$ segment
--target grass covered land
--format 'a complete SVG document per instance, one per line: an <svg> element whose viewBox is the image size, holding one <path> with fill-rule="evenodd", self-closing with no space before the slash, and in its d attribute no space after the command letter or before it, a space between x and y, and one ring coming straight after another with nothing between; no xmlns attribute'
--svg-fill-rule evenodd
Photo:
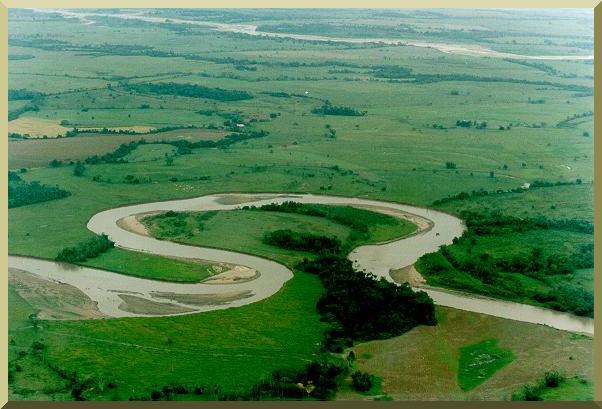
<svg viewBox="0 0 602 409"><path fill-rule="evenodd" d="M510 363L514 360L514 356L511 351L498 348L496 339L487 339L480 342L462 347L460 349L460 355L458 365L458 383L461 389L465 391L471 390L487 380L499 370Z"/></svg>
<svg viewBox="0 0 602 409"><path fill-rule="evenodd" d="M118 248L113 248L105 253L81 263L83 265L94 267L129 275L156 280L190 283L198 282L215 274L214 265L208 262L182 260L170 258L149 254L130 251Z"/></svg>
<svg viewBox="0 0 602 409"><path fill-rule="evenodd" d="M542 326L519 322L443 307L436 307L438 325L432 327L422 326L398 337L359 344L352 348L356 357L354 364L356 368L382 378L380 397L387 396L396 400L508 400L526 384L537 384L545 372L555 370L567 378L567 384L544 392L551 399L571 399L575 397L586 400L593 400L593 368L590 364L593 356L593 339ZM514 356L513 360L497 360L506 363L487 377L480 379L482 383L469 390L463 390L460 375L463 367L461 361L464 350L472 351L485 345L485 353L504 351L498 356L505 357ZM340 393L341 399L358 399L358 395L350 390ZM498 340L493 350L488 345L491 339ZM584 383L569 379L575 376L584 379ZM473 372L468 376L472 378L477 374Z"/></svg>
<svg viewBox="0 0 602 409"><path fill-rule="evenodd" d="M417 263L417 267L431 285L454 288L570 312L580 315L593 317L594 302L593 283L593 193L592 186L570 185L541 188L534 188L522 193L504 193L448 202L438 207L457 214L467 221L468 230L463 237L450 246L445 246L435 253L423 256Z"/></svg>
<svg viewBox="0 0 602 409"><path fill-rule="evenodd" d="M161 239L183 242L196 245L216 247L256 254L275 259L291 267L305 258L313 256L311 251L299 251L283 248L266 243L266 234L280 230L291 230L296 233L321 236L337 239L342 245L342 249L349 251L354 247L364 244L386 241L404 236L412 232L416 227L411 223L394 217L345 206L301 205L306 214L285 211L279 206L266 206L264 211L236 210L228 211L192 212L168 212L153 216L145 217L142 221L152 235Z"/></svg>
<svg viewBox="0 0 602 409"><path fill-rule="evenodd" d="M269 299L241 308L175 317L78 321L44 321L35 330L27 317L35 311L13 292L9 301L11 310L15 312L15 319L11 314L10 361L15 364L26 360L21 373L13 367L14 381L11 385L11 393L29 398L46 391L47 395L58 398L68 396L71 390L43 389L33 373L40 370L55 382L61 383L56 370L76 371L79 378L91 377L95 382L103 385L88 393L97 399L108 400L114 399L125 400L137 396L149 396L151 392L173 383L192 389L196 386L213 387L217 385L222 392L245 391L262 377L277 369L301 367L317 355L325 324L320 322L315 306L321 290L317 277L298 272L294 279L287 282L281 291ZM35 341L41 342L44 360L30 360ZM117 387L107 389L108 382L113 382ZM26 352L25 358L19 356L22 351Z"/></svg>
<svg viewBox="0 0 602 409"><path fill-rule="evenodd" d="M144 129L177 126L199 126L204 132L189 129L145 136L149 140L218 140L233 131L270 132L267 136L219 146L176 151L162 145L137 146L122 163L88 163L82 176L75 176L71 162L116 151L120 144L138 140L138 135L97 134L58 139L10 140L9 159L11 169L27 168L21 179L71 192L67 197L9 209L9 253L54 258L62 248L76 246L94 236L85 227L89 218L100 210L139 202L174 199L225 191L315 193L363 197L431 206L434 201L464 192L514 189L537 180L573 182L580 178L584 183L449 202L436 207L458 214L463 210L496 212L517 217L593 220L593 62L512 60L474 57L409 46L334 43L268 38L213 31L207 26L162 24L98 16L91 25L58 16L14 9L9 16L9 80L12 91L9 106L10 129L19 134L62 132L75 128ZM322 290L319 278L298 272L273 298L242 308L174 318L42 322L35 331L27 317L35 310L11 291L9 360L24 359L21 372L12 366L11 399L44 398L69 399L55 368L96 380L91 396L100 399L127 399L172 382L215 383L231 391L251 385L260 376L280 367L301 367L317 353L324 326L315 308ZM364 364L363 369L382 377L382 389L395 398L505 398L556 366L569 378L578 375L591 380L591 341L570 339L568 334L542 327L489 318L453 319L451 311L436 327L417 328L404 336L365 345L392 345L377 358L388 365ZM231 10L225 11L164 9L151 12L166 17L259 24L275 29L320 34L418 37L456 44L478 44L500 51L528 54L590 55L593 42L593 20L590 12L545 12L550 24L539 24L528 11L478 11L480 30L469 11L295 11ZM570 258L592 239L585 233L543 229L477 237L476 251L500 260L505 255L527 257L535 246L547 257L557 252ZM457 349L490 338L499 339L499 347L512 350L516 359L473 390L464 393L457 387ZM113 249L87 262L97 267L170 280L195 280L205 273L167 259ZM520 300L535 303L535 294L550 295L560 284L592 292L593 268L581 268L567 274L534 276L498 271L499 279L527 292ZM365 115L327 115L311 112L327 102ZM492 286L460 269L456 275L481 293ZM449 248L460 259L466 259L470 246L460 243ZM171 84L167 94L152 84ZM60 167L47 166L53 159L64 161ZM308 18L320 24L307 27Z"/></svg>

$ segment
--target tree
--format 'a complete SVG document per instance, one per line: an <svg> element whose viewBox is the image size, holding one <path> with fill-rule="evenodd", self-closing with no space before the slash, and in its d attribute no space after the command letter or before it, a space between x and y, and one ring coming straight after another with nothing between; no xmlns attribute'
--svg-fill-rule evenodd
<svg viewBox="0 0 602 409"><path fill-rule="evenodd" d="M79 161L78 161L75 166L73 173L74 175L79 177L83 175L85 171L85 167L83 163Z"/></svg>
<svg viewBox="0 0 602 409"><path fill-rule="evenodd" d="M165 162L166 166L172 166L174 161L173 157L166 154L165 155Z"/></svg>

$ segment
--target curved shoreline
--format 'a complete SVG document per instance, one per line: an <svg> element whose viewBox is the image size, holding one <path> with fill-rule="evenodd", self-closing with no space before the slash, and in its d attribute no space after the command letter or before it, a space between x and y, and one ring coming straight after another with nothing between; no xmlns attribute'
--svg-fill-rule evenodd
<svg viewBox="0 0 602 409"><path fill-rule="evenodd" d="M359 246L347 256L359 270L365 270L393 282L390 272L414 264L423 254L437 250L441 245L451 243L454 237L460 236L466 227L461 220L447 213L409 205L367 199L303 194L263 193L259 198L257 193L221 193L192 198L128 205L102 211L92 216L87 225L88 229L98 234L106 233L118 247L170 257L202 259L248 267L261 273L255 280L223 284L190 284L163 282L119 274L97 269L63 264L44 260L9 255L9 267L28 271L48 280L67 283L78 288L97 304L100 312L111 317L163 316L189 314L241 306L265 299L276 293L293 275L291 270L275 261L253 255L207 247L200 247L160 240L124 230L117 222L125 217L156 211L187 211L232 210L245 205L261 205L292 200L303 203L368 207L374 211L398 213L396 217L411 216L429 220L428 228L423 228L403 238L383 243ZM476 295L425 286L417 286L432 297L436 304L521 321L546 325L564 330L593 334L593 320L538 307L482 297ZM161 297L162 293L217 297L233 291L250 292L250 296L218 304L192 305ZM189 308L193 311L163 313L157 308L153 314L141 314L124 310L121 295L132 293L148 302L165 304L166 310L173 311L173 307ZM232 196L248 198L247 203L223 204L219 201Z"/></svg>
<svg viewBox="0 0 602 409"><path fill-rule="evenodd" d="M594 60L594 55L523 55L498 51L474 44L460 44L436 43L412 40L381 38L332 37L308 34L282 33L258 31L258 26L251 24L239 24L221 23L196 20L147 16L141 12L120 14L112 13L103 13L77 12L59 9L40 9L32 8L33 12L52 13L57 13L66 18L77 18L84 24L94 24L95 22L86 17L109 17L144 21L150 23L166 23L195 25L208 27L216 31L235 33L253 36L279 38L288 38L297 40L360 44L371 43L378 43L391 45L410 46L435 49L444 53L480 57L535 60Z"/></svg>

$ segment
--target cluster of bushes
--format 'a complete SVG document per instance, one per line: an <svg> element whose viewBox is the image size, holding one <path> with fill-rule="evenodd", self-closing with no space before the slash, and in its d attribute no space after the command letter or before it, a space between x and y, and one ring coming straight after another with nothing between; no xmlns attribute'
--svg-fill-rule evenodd
<svg viewBox="0 0 602 409"><path fill-rule="evenodd" d="M193 229L201 231L205 228L204 223L214 217L218 211L208 211L199 213L195 212L182 212L168 211L166 212L149 216L143 219L143 223L157 233L157 236L162 238L164 237L171 238L180 236L193 237ZM189 226L189 221L194 223L194 226Z"/></svg>
<svg viewBox="0 0 602 409"><path fill-rule="evenodd" d="M566 381L565 377L556 371L549 371L544 374L544 377L535 384L524 385L522 389L518 392L513 393L511 397L512 401L540 401L544 399L540 396L547 388L556 388Z"/></svg>
<svg viewBox="0 0 602 409"><path fill-rule="evenodd" d="M96 257L101 254L114 247L114 242L111 241L105 233L94 237L85 242L79 244L75 246L62 249L54 259L58 261L72 263L84 261L88 259Z"/></svg>
<svg viewBox="0 0 602 409"><path fill-rule="evenodd" d="M289 229L283 229L266 233L263 239L264 243L285 249L314 252L319 254L330 253L336 254L340 252L341 248L341 243L339 239L335 237L328 237L306 233L295 232Z"/></svg>
<svg viewBox="0 0 602 409"><path fill-rule="evenodd" d="M325 292L318 301L317 307L324 320L332 324L331 328L325 332L324 348L334 352L341 352L345 346L351 346L354 340L384 339L403 334L418 325L435 325L436 321L433 300L424 292L414 292L408 284L398 285L389 282L383 278L377 279L373 274L361 272L354 269L350 260L341 255L327 255L311 260L306 259L297 266L299 270L315 274L319 276L325 288Z"/></svg>
<svg viewBox="0 0 602 409"><path fill-rule="evenodd" d="M13 208L27 205L42 202L58 199L70 196L71 193L56 186L52 186L41 184L37 181L29 182L24 181L16 172L8 171L8 208Z"/></svg>
<svg viewBox="0 0 602 409"><path fill-rule="evenodd" d="M340 362L336 362L323 356L306 364L302 369L286 369L276 370L252 386L249 390L234 392L225 392L215 385L211 387L199 386L190 388L180 385L168 385L153 391L147 396L131 396L129 401L156 401L173 400L176 395L190 395L209 396L211 400L230 401L282 400L286 399L301 400L307 399L318 400L328 400L333 398L335 393L348 371L348 366Z"/></svg>
<svg viewBox="0 0 602 409"><path fill-rule="evenodd" d="M374 383L374 376L365 372L357 371L352 374L352 385L355 390L359 392L364 392L369 391L372 387Z"/></svg>
<svg viewBox="0 0 602 409"><path fill-rule="evenodd" d="M148 83L128 84L126 87L127 89L141 93L149 93L163 95L171 95L195 98L200 98L211 99L221 101L235 101L252 99L253 95L245 91L235 90L227 90L219 88L212 88L200 85L168 82L170 83Z"/></svg>
<svg viewBox="0 0 602 409"><path fill-rule="evenodd" d="M348 368L338 363L330 362L326 360L309 362L305 367L299 370L287 370L275 371L266 379L254 385L249 394L249 398L253 400L276 399L298 399L311 398L321 400L327 400L333 398L336 391L339 385L342 381L346 373Z"/></svg>
<svg viewBox="0 0 602 409"><path fill-rule="evenodd" d="M330 101L326 100L322 106L314 108L311 112L315 114L327 115L342 116L362 116L366 115L366 111L360 111L356 109L350 107L333 105Z"/></svg>
<svg viewBox="0 0 602 409"><path fill-rule="evenodd" d="M389 79L394 78L407 78L412 74L412 70L406 67L390 65L384 65L382 66L374 66L371 73L373 77L380 78L385 78Z"/></svg>
<svg viewBox="0 0 602 409"><path fill-rule="evenodd" d="M471 128L473 127L477 129L486 129L487 127L487 122L483 121L480 122L471 120L457 120L456 123L456 127L465 128Z"/></svg>

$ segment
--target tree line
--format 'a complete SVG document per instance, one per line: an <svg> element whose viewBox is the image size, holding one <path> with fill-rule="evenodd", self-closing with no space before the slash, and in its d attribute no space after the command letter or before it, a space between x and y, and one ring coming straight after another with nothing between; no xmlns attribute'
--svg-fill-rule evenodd
<svg viewBox="0 0 602 409"><path fill-rule="evenodd" d="M201 140L193 142L186 140L171 140L149 141L142 139L122 144L112 152L102 155L93 155L84 159L85 164L114 163L127 163L125 157L136 149L138 146L146 144L168 144L177 148L177 154L183 155L192 153L192 149L203 148L224 148L241 141L251 139L264 137L270 133L260 129L259 131L248 131L241 133L234 133L227 135L222 139L217 141L209 140Z"/></svg>
<svg viewBox="0 0 602 409"><path fill-rule="evenodd" d="M163 95L170 95L197 98L203 98L224 101L235 101L252 99L253 95L245 91L237 90L229 90L218 88L212 88L200 85L169 82L170 83L147 83L127 84L124 88L141 93L149 93Z"/></svg>
<svg viewBox="0 0 602 409"><path fill-rule="evenodd" d="M289 229L282 229L266 233L263 238L263 243L285 249L312 252L320 254L329 253L338 253L341 249L341 241L335 237L329 237L307 233L295 232Z"/></svg>
<svg viewBox="0 0 602 409"><path fill-rule="evenodd" d="M529 188L520 187L509 189L500 189L493 191L487 191L483 189L477 190L473 190L470 192L463 191L454 195L453 195L433 201L432 205L437 206L454 201L470 200L474 198L491 195L513 193L522 193L526 192L530 189L534 189L552 187L561 186L580 185L584 182L580 179L576 179L575 181L559 181L553 182L542 180L536 180L529 184ZM527 165L524 163L523 167Z"/></svg>
<svg viewBox="0 0 602 409"><path fill-rule="evenodd" d="M366 111L360 111L354 108L345 106L339 106L333 105L330 101L326 100L322 106L313 108L311 112L315 114L327 115L340 116L362 116L366 115Z"/></svg>

